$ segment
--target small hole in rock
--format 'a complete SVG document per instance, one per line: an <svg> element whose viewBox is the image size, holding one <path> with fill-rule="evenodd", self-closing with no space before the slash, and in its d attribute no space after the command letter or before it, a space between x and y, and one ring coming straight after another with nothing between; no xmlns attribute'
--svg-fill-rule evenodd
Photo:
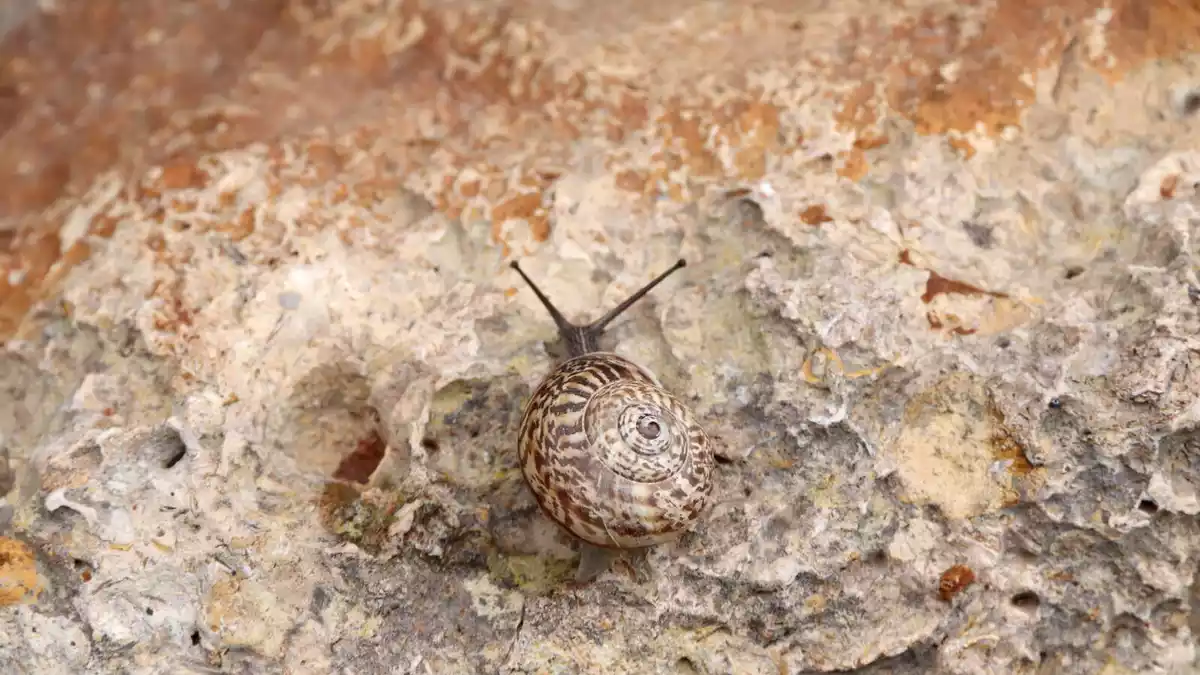
<svg viewBox="0 0 1200 675"><path fill-rule="evenodd" d="M1019 546L1014 549L1017 556L1023 560L1030 561L1036 560L1039 556L1038 553L1022 546Z"/></svg>
<svg viewBox="0 0 1200 675"><path fill-rule="evenodd" d="M754 200L747 198L740 198L736 204L736 214L742 226L749 226L759 224L765 221L765 217L764 212L761 206Z"/></svg>
<svg viewBox="0 0 1200 675"><path fill-rule="evenodd" d="M381 462L386 450L387 444L376 430L372 430L366 437L358 440L353 451L344 457L335 471L333 477L340 480L348 480L362 484L366 484Z"/></svg>
<svg viewBox="0 0 1200 675"><path fill-rule="evenodd" d="M436 452L441 448L439 443L435 438L429 437L425 437L419 442L422 448L429 452Z"/></svg>
<svg viewBox="0 0 1200 675"><path fill-rule="evenodd" d="M692 660L687 657L680 657L676 663L676 672L685 675L696 675L700 672Z"/></svg>
<svg viewBox="0 0 1200 675"><path fill-rule="evenodd" d="M1006 337L1000 337L996 342L996 346L1001 349L1007 349L1011 344L1011 340Z"/></svg>
<svg viewBox="0 0 1200 675"><path fill-rule="evenodd" d="M151 616L155 615L154 614L154 610L153 609L148 607L145 611L146 615Z"/></svg>
<svg viewBox="0 0 1200 675"><path fill-rule="evenodd" d="M186 456L186 448L180 438L177 446L173 447L170 454L169 454L164 462L163 467L167 469L173 468L175 466Z"/></svg>
<svg viewBox="0 0 1200 675"><path fill-rule="evenodd" d="M712 455L716 463L724 465L732 464L733 460L729 457L717 454L718 455Z"/></svg>
<svg viewBox="0 0 1200 675"><path fill-rule="evenodd" d="M1064 277L1069 280L1073 279L1079 276L1084 273L1085 269L1079 266L1072 266L1066 269Z"/></svg>
<svg viewBox="0 0 1200 675"><path fill-rule="evenodd" d="M1159 509L1158 505L1153 500L1146 499L1139 501L1138 509L1143 512L1149 514L1155 514Z"/></svg>
<svg viewBox="0 0 1200 675"><path fill-rule="evenodd" d="M1011 601L1012 605L1020 609L1031 612L1037 609L1040 604L1040 599L1037 594L1031 591L1023 591L1012 596Z"/></svg>
<svg viewBox="0 0 1200 675"><path fill-rule="evenodd" d="M1182 109L1185 115L1191 115L1200 111L1200 91L1192 91L1185 96L1182 102Z"/></svg>
<svg viewBox="0 0 1200 675"><path fill-rule="evenodd" d="M191 635L191 642L193 646L199 646L201 639L200 635L198 631L194 631Z"/></svg>
<svg viewBox="0 0 1200 675"><path fill-rule="evenodd" d="M168 469L172 468L182 460L187 453L187 448L178 430L168 425L161 425L155 430L153 442L158 451L158 455L162 460L162 466Z"/></svg>
<svg viewBox="0 0 1200 675"><path fill-rule="evenodd" d="M1062 406L1061 398L1055 397L1049 401L1048 406L1052 409L1060 409Z"/></svg>
<svg viewBox="0 0 1200 675"><path fill-rule="evenodd" d="M991 227L971 222L963 222L961 225L973 243L977 246L984 249L990 249L993 245L994 239Z"/></svg>

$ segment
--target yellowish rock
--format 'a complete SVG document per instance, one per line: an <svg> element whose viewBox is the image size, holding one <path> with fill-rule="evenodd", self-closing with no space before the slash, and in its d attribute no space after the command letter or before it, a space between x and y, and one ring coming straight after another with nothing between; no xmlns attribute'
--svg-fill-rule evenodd
<svg viewBox="0 0 1200 675"><path fill-rule="evenodd" d="M35 602L38 596L45 589L37 570L35 556L32 550L22 542L6 537L0 537L0 607L31 602Z"/></svg>
<svg viewBox="0 0 1200 675"><path fill-rule="evenodd" d="M205 614L209 629L220 638L222 645L229 648L248 648L276 658L283 654L286 635L292 619L300 609L293 603L288 601L292 598L279 595L256 581L231 578L220 579L213 585L209 595Z"/></svg>

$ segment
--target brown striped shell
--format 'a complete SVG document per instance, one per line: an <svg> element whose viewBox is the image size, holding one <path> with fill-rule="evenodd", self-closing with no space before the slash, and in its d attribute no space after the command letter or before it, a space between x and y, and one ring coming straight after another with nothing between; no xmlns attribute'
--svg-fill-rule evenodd
<svg viewBox="0 0 1200 675"><path fill-rule="evenodd" d="M622 356L606 352L589 352L562 362L542 380L525 408L519 432L518 454L522 472L541 509L565 530L593 545L608 548L640 548L668 541L692 527L705 510L713 485L714 460L709 438L684 403L666 390L652 373Z"/></svg>

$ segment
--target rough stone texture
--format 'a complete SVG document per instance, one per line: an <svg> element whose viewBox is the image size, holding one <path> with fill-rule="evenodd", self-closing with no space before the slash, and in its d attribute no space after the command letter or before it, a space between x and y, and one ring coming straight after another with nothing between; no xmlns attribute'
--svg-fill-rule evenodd
<svg viewBox="0 0 1200 675"><path fill-rule="evenodd" d="M172 2L49 1L0 44L0 334L7 340L0 370L0 672L11 673L975 673L1194 673L1200 666L1200 280L1200 8L1193 0L638 3L273 0ZM572 588L573 544L539 514L514 462L521 404L549 366L553 324L504 263L517 256L571 317L593 316L682 255L690 265L613 327L611 343L688 397L722 454L713 512L690 536L619 564L590 587Z"/></svg>

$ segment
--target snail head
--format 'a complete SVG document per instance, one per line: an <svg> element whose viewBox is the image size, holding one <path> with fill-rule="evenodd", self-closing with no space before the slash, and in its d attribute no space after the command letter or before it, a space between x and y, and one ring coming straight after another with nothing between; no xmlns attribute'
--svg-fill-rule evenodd
<svg viewBox="0 0 1200 675"><path fill-rule="evenodd" d="M565 317L531 279L521 269L517 261L511 261L510 266L520 274L550 314L558 328L560 336L566 343L569 355L573 357L598 351L598 339L609 324L626 310L674 272L686 266L686 261L681 258L670 268L651 281L596 321L583 325L577 325L570 322Z"/></svg>

